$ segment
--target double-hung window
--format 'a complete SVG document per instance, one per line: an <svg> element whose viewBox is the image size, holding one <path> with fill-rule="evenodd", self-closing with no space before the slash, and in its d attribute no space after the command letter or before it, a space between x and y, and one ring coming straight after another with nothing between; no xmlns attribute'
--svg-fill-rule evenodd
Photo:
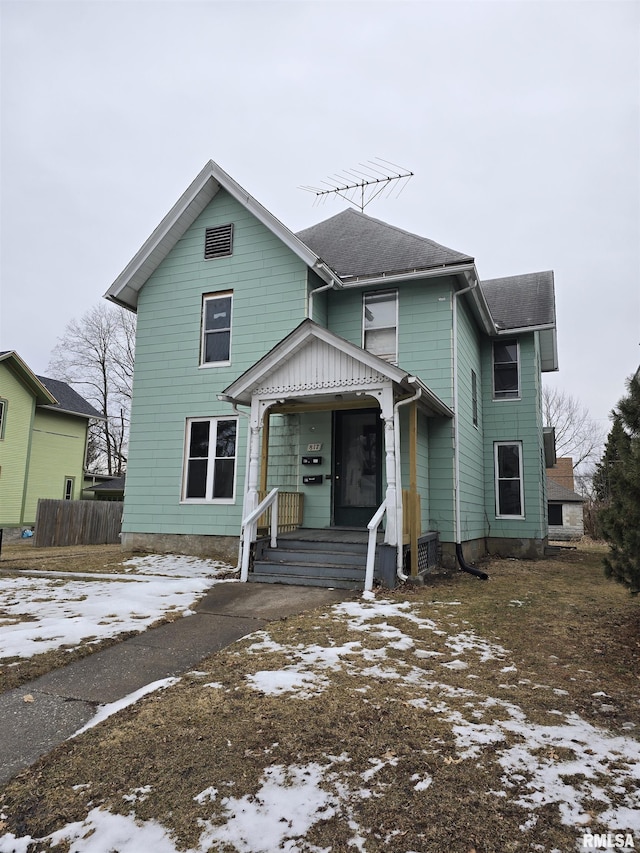
<svg viewBox="0 0 640 853"><path fill-rule="evenodd" d="M237 449L237 419L221 418L195 418L187 421L185 459L183 482L183 500L188 501L233 501L235 493L236 459Z"/></svg>
<svg viewBox="0 0 640 853"><path fill-rule="evenodd" d="M520 397L519 345L517 339L495 340L493 344L493 365L494 399L516 399Z"/></svg>
<svg viewBox="0 0 640 853"><path fill-rule="evenodd" d="M3 399L0 399L0 440L4 438L4 433L5 429L7 406L7 401Z"/></svg>
<svg viewBox="0 0 640 853"><path fill-rule="evenodd" d="M522 442L496 442L494 446L495 460L496 516L501 517L524 517L524 504L522 470Z"/></svg>
<svg viewBox="0 0 640 853"><path fill-rule="evenodd" d="M398 295L396 290L390 291L366 293L363 297L363 348L369 352L393 364L397 364L398 358L397 334Z"/></svg>
<svg viewBox="0 0 640 853"><path fill-rule="evenodd" d="M230 360L232 304L233 298L232 292L225 292L203 296L202 322L201 364L205 365L228 364Z"/></svg>

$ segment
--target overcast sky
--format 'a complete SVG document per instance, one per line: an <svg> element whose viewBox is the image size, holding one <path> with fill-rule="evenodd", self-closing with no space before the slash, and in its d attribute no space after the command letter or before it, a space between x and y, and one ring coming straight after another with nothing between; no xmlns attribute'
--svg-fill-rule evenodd
<svg viewBox="0 0 640 853"><path fill-rule="evenodd" d="M552 269L555 275L561 372L545 375L548 383L577 397L608 431L607 415L624 391L624 381L640 364L640 4L636 2L518 2L209 2L0 0L2 52L0 349L15 349L36 373L46 374L51 352L69 322L100 302L103 294L208 159L214 160L294 232L329 217L348 206L338 198L314 206L314 196L299 189L379 156L416 173L399 196L373 202L367 213L475 257L481 279Z"/></svg>

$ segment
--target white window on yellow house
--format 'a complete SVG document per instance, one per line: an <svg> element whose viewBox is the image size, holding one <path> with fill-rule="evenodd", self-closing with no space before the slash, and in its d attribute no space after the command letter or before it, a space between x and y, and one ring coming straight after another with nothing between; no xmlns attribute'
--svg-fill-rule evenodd
<svg viewBox="0 0 640 853"><path fill-rule="evenodd" d="M71 500L73 499L75 479L74 477L66 477L64 483L64 494L63 496L64 500Z"/></svg>

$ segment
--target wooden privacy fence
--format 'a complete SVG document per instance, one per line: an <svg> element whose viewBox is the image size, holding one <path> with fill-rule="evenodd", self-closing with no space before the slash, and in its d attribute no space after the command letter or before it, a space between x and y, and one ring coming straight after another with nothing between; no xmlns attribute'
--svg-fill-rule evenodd
<svg viewBox="0 0 640 853"><path fill-rule="evenodd" d="M34 547L81 545L118 544L120 539L123 506L122 502L88 500L74 501L39 499L38 504L34 540Z"/></svg>

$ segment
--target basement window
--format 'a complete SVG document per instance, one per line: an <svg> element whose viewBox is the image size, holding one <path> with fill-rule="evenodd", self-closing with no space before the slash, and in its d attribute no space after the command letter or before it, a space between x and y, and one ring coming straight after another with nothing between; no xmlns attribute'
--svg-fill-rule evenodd
<svg viewBox="0 0 640 853"><path fill-rule="evenodd" d="M208 260L224 257L231 256L233 247L233 223L225 225L207 228L205 234L205 243L204 258Z"/></svg>

